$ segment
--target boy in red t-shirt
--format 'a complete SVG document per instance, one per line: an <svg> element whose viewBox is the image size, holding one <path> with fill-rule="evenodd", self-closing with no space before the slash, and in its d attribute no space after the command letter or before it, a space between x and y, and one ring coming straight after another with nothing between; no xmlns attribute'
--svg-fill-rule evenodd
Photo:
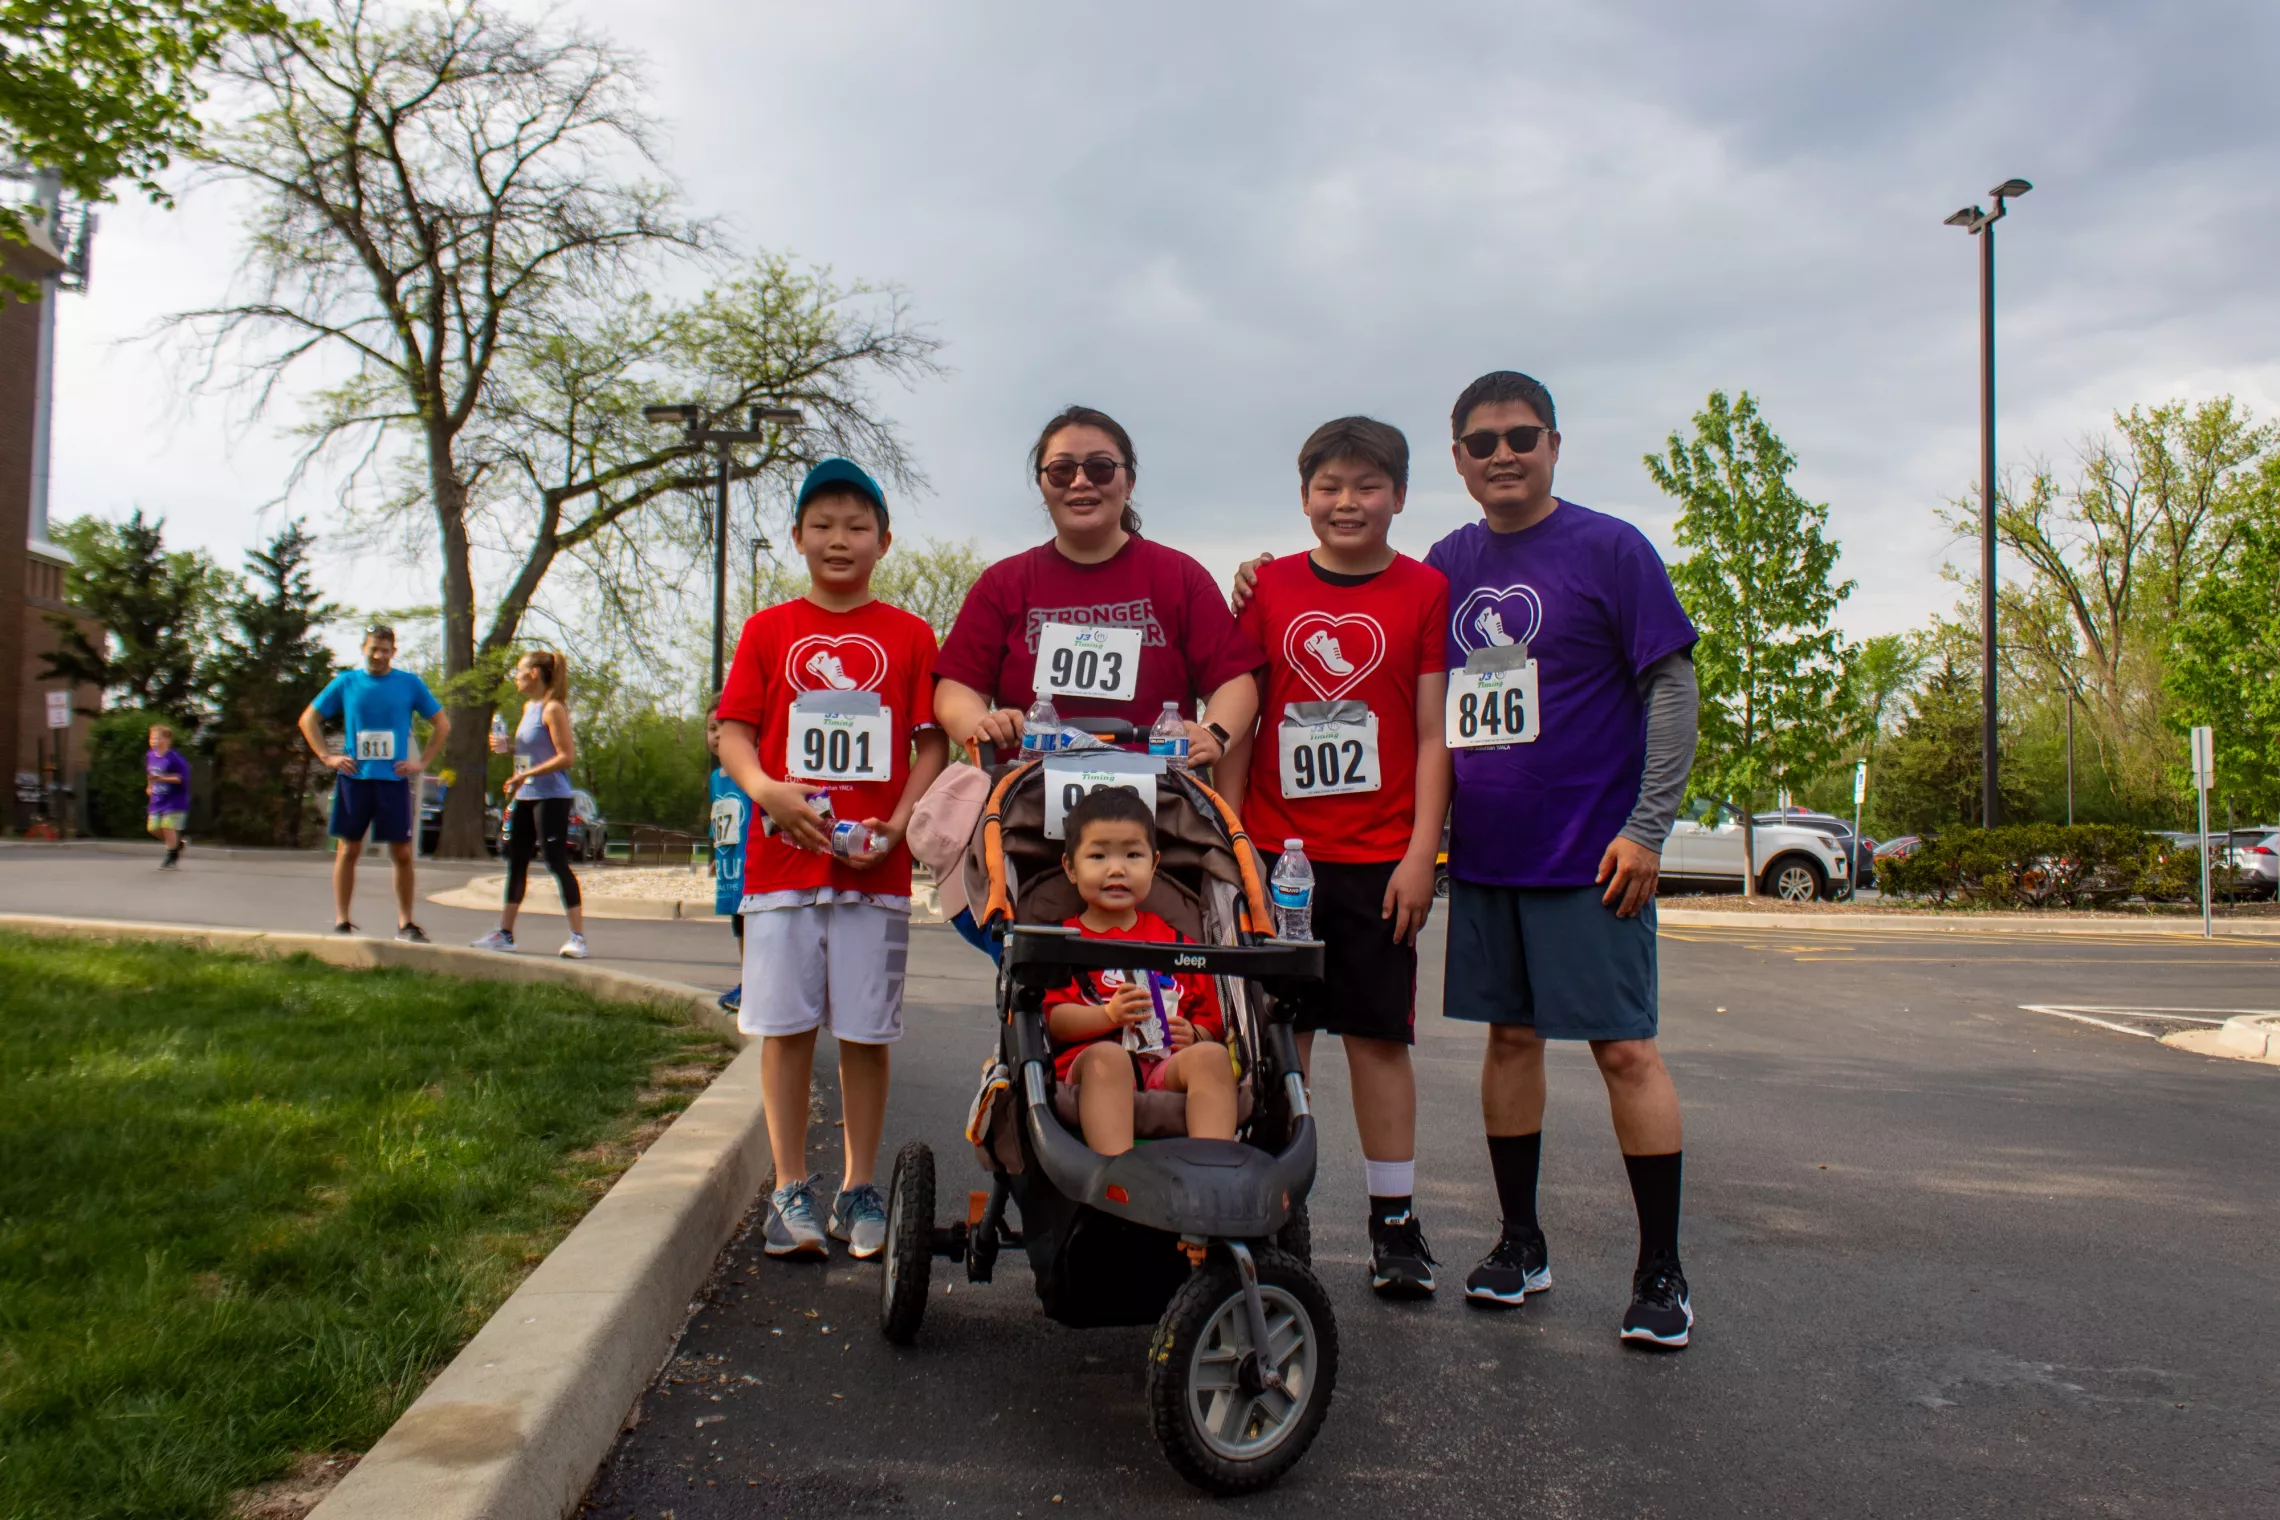
<svg viewBox="0 0 2280 1520"><path fill-rule="evenodd" d="M1431 1294L1434 1265L1412 1206L1416 1099L1412 1064L1417 936L1430 914L1441 834L1450 799L1451 765L1443 734L1447 584L1443 575L1389 547L1389 524L1404 506L1409 449L1399 430L1365 417L1348 417L1318 427L1300 451L1301 501L1319 543L1309 555L1275 558L1259 568L1255 591L1238 613L1238 625L1268 651L1257 733L1239 735L1214 777L1260 846L1301 839L1314 870L1313 933L1326 946L1323 996L1297 1026L1302 1058L1310 1063L1315 1030L1342 1035L1370 1195L1371 1285L1387 1297Z"/></svg>
<svg viewBox="0 0 2280 1520"><path fill-rule="evenodd" d="M846 1163L828 1225L858 1259L878 1256L885 1242L885 1204L873 1180L888 1090L890 1045L901 1038L900 1014L909 941L911 859L903 841L915 803L946 764L947 744L930 716L934 635L921 618L877 600L869 590L873 569L892 541L882 492L869 475L845 459L829 459L810 470L797 495L792 540L809 565L810 588L804 597L757 612L744 626L718 707L721 767L767 816L764 830L748 831L741 914L746 924L740 1029L763 1038L762 1077L776 1177L764 1248L769 1255L819 1260L828 1253L806 1161L808 1093L817 1030L828 1021L838 1046Z"/></svg>
<svg viewBox="0 0 2280 1520"><path fill-rule="evenodd" d="M1194 1138L1234 1139L1237 1118L1236 1083L1215 986L1210 977L1182 973L1151 991L1148 976L1106 970L1086 973L1046 997L1045 1010L1058 1081L1076 1084L1082 1133L1088 1146L1103 1155L1118 1155L1133 1148L1135 1090L1164 1090L1187 1093L1187 1133ZM1141 909L1152 885L1158 858L1151 810L1130 790L1104 787L1087 795L1067 811L1064 866L1086 907L1066 924L1088 938L1177 943L1184 938L1159 916ZM1160 1054L1129 1050L1122 1040L1125 1031L1153 1018L1160 998L1164 1016L1164 1051Z"/></svg>

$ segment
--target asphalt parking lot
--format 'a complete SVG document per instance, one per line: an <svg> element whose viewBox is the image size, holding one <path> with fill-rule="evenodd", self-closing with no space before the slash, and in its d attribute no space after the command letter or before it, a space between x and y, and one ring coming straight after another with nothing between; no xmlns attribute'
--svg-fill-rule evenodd
<svg viewBox="0 0 2280 1520"><path fill-rule="evenodd" d="M1692 1350L1664 1357L1617 1347L1634 1239L1624 1179L1586 1052L1555 1050L1541 1203L1558 1287L1514 1313L1469 1310L1453 1292L1496 1226L1474 1096L1480 1033L1439 1017L1439 932L1430 932L1420 1016L1420 1210L1445 1274L1437 1302L1382 1305L1366 1291L1358 1160L1338 1058L1315 1074L1325 1160L1314 1198L1316 1262L1334 1297L1344 1350L1336 1402L1313 1453L1277 1490L1238 1503L1259 1515L2268 1515L2280 1511L2280 1411L2264 1317L2280 1286L2270 1242L2280 1175L2280 1069L2191 1056L2143 1037L2215 1009L2280 1008L2280 943L1954 933L1879 934L1725 927L1663 930L1664 1045L1687 1111L1686 1255L1700 1321ZM1144 1330L1067 1330L1041 1317L1017 1252L986 1287L939 1268L925 1329L915 1347L891 1348L876 1332L874 1265L776 1265L740 1238L586 1504L591 1517L897 1514L1161 1514L1213 1505L1174 1478L1157 1452L1141 1400ZM986 964L942 929L921 929L887 1135L935 1144L946 1216L983 1177L958 1133L990 1032ZM817 1169L837 1179L829 1127L817 1135ZM2091 1009L2098 1024L2034 1009Z"/></svg>

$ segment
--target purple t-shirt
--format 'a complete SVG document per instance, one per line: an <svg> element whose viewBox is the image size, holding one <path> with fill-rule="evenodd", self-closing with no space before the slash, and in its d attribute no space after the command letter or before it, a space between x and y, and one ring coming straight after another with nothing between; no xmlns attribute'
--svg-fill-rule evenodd
<svg viewBox="0 0 2280 1520"><path fill-rule="evenodd" d="M1631 524L1562 500L1548 517L1519 533L1496 533L1482 520L1454 531L1434 546L1424 561L1449 579L1448 663L1453 675L1483 645L1525 641L1538 667L1539 737L1531 743L1456 750L1449 871L1469 883L1523 887L1578 887L1592 884L1601 858L1637 803L1645 758L1645 707L1636 680L1646 667L1693 644L1697 637L1653 545Z"/></svg>
<svg viewBox="0 0 2280 1520"><path fill-rule="evenodd" d="M153 815L187 812L189 804L190 765L180 750L170 749L162 754L154 750L146 753L146 770L149 781L156 784L148 796L148 812Z"/></svg>

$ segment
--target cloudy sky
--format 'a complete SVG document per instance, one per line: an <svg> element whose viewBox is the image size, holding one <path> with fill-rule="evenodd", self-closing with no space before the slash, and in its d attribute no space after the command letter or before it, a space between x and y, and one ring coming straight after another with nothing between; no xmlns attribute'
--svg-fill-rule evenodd
<svg viewBox="0 0 2280 1520"><path fill-rule="evenodd" d="M2280 411L2278 117L2268 108L2280 13L2269 5L1610 3L1592 5L754 3L750 0L588 0L572 10L649 56L672 169L696 209L727 214L739 239L905 288L952 373L885 400L930 479L907 530L1009 551L1045 536L1021 458L1041 420L1070 399L1108 408L1135 432L1148 530L1223 571L1249 550L1302 543L1292 457L1314 422L1360 410L1404 426L1420 457L1399 545L1416 552L1472 514L1444 455L1449 401L1482 370L1524 368L1551 385L1565 438L1560 494L1634 519L1669 551L1671 510L1639 463L1715 387L1751 390L1800 460L1799 487L1828 504L1857 591L1842 618L1855 635L1912 627L1954 600L1938 569L1953 549L1931 513L1976 473L1976 247L1940 219L2014 174L2037 185L2000 230L2003 457L2059 457L2117 406L2233 392L2266 417ZM213 299L235 266L235 210L225 192L200 192L173 212L113 207L98 243L95 291L63 307L54 511L119 515L139 504L227 559L270 527L289 452L269 423L178 400L161 355L129 339L163 312ZM339 560L334 592L357 607L432 598L432 570ZM322 519L328 500L313 488L292 506Z"/></svg>

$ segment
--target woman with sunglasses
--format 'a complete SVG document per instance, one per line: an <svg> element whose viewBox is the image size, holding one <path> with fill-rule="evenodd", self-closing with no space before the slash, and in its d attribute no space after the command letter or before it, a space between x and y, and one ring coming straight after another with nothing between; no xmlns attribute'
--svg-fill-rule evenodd
<svg viewBox="0 0 2280 1520"><path fill-rule="evenodd" d="M1073 406L1049 421L1031 452L1030 466L1055 529L1053 540L990 566L970 591L936 661L935 718L955 742L1020 745L1025 713L1041 692L1049 694L1061 718L1122 717L1143 736L1170 702L1187 725L1190 764L1205 765L1219 758L1230 734L1249 729L1259 698L1253 673L1265 663L1263 653L1237 626L1207 571L1191 557L1142 537L1131 498L1137 462L1129 435L1113 418L1092 408Z"/></svg>

